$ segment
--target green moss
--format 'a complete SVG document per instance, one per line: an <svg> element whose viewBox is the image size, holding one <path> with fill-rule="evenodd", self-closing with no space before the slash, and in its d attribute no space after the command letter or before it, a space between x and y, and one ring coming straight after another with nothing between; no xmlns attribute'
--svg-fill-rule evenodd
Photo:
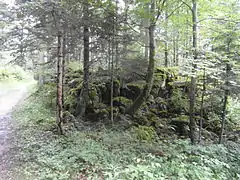
<svg viewBox="0 0 240 180"><path fill-rule="evenodd" d="M132 104L132 100L126 98L121 96L117 97L116 96L113 100L114 107L115 106L121 106L126 107Z"/></svg>
<svg viewBox="0 0 240 180"><path fill-rule="evenodd" d="M158 112L159 111L155 108L149 108L149 110L153 113L157 114Z"/></svg>
<svg viewBox="0 0 240 180"><path fill-rule="evenodd" d="M70 113L74 114L75 112L75 108L77 104L77 99L75 95L68 94L70 95L65 96L64 106L66 110L67 109Z"/></svg>
<svg viewBox="0 0 240 180"><path fill-rule="evenodd" d="M170 78L177 79L178 76L177 75L179 71L179 67L157 67L155 70L155 79L159 81L162 80L166 79L167 77Z"/></svg>
<svg viewBox="0 0 240 180"><path fill-rule="evenodd" d="M136 138L142 141L151 141L155 139L156 137L156 133L153 127L143 126L137 126L139 127L135 127L134 126L133 131L136 136Z"/></svg>
<svg viewBox="0 0 240 180"><path fill-rule="evenodd" d="M129 88L135 88L133 87L140 89L140 90L144 88L145 84L145 81L136 81L134 82L128 83L127 86Z"/></svg>
<svg viewBox="0 0 240 180"><path fill-rule="evenodd" d="M173 105L171 109L176 109L186 111L188 110L189 104L188 98L186 98L182 91L178 89L174 89L171 99L171 104Z"/></svg>
<svg viewBox="0 0 240 180"><path fill-rule="evenodd" d="M116 79L115 79L113 83L114 83L114 86L120 87L120 81Z"/></svg>
<svg viewBox="0 0 240 180"><path fill-rule="evenodd" d="M188 123L189 123L189 116L185 115L182 115L178 117L178 119L177 117L175 121L183 122Z"/></svg>
<svg viewBox="0 0 240 180"><path fill-rule="evenodd" d="M98 94L97 89L95 88L91 88L89 91L89 95L90 99L94 99Z"/></svg>
<svg viewBox="0 0 240 180"><path fill-rule="evenodd" d="M158 112L161 116L167 115L165 114L168 114L168 111L167 110L163 110Z"/></svg>

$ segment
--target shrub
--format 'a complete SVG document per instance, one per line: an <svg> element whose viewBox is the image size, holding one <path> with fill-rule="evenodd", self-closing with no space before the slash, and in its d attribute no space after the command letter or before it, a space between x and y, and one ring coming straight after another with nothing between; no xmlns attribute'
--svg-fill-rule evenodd
<svg viewBox="0 0 240 180"><path fill-rule="evenodd" d="M155 139L156 137L156 133L153 127L143 126L139 125L141 126L135 127L134 126L133 131L135 134L137 139L141 140L142 142L142 140L145 141L143 140L147 141L151 141Z"/></svg>

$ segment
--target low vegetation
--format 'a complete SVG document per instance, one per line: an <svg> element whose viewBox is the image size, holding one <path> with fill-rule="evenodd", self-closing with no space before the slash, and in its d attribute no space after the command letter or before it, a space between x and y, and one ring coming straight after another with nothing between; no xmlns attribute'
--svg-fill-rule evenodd
<svg viewBox="0 0 240 180"><path fill-rule="evenodd" d="M0 66L0 82L3 81L19 81L24 80L28 78L29 78L29 74L24 71L20 66L14 65L16 66L12 65L3 65L5 66Z"/></svg>
<svg viewBox="0 0 240 180"><path fill-rule="evenodd" d="M191 146L189 140L178 140L171 138L161 138L155 135L153 130L149 127L143 126L134 127L120 132L121 127L116 128L112 128L102 123L81 122L81 131L75 131L73 123L69 123L63 124L66 132L64 136L57 135L56 129L54 112L49 108L49 104L41 100L45 95L44 90L38 90L27 99L26 103L17 109L14 114L15 119L18 126L16 143L18 144L20 151L19 158L22 165L18 170L24 173L30 179L40 179L44 180L51 179L61 180L78 179L147 179L145 180L155 179L240 179L240 174L239 170L240 162L240 145L231 141L225 145L207 144L196 146Z"/></svg>

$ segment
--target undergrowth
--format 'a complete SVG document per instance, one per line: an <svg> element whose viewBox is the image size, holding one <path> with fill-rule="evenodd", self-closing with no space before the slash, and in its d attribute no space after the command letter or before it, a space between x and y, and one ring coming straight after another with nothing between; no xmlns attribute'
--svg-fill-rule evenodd
<svg viewBox="0 0 240 180"><path fill-rule="evenodd" d="M45 180L98 179L112 179L129 180L134 179L138 180L183 179L203 180L216 179L240 179L240 148L238 144L231 143L227 146L219 145L197 146L190 146L188 140L177 140L173 141L152 139L154 136L150 138L137 139L136 133L140 132L135 130L119 131L102 127L97 129L91 128L86 128L81 131L68 131L65 136L58 136L55 132L55 114L51 109L46 107L46 103L42 102L42 93L39 92L28 99L14 114L18 127L17 135L18 137L17 143L21 153L19 155L22 165L18 170L25 173L30 179Z"/></svg>
<svg viewBox="0 0 240 180"><path fill-rule="evenodd" d="M3 81L21 81L27 79L29 79L30 75L30 74L25 71L20 67L16 65L2 65L4 66L0 66L0 82Z"/></svg>

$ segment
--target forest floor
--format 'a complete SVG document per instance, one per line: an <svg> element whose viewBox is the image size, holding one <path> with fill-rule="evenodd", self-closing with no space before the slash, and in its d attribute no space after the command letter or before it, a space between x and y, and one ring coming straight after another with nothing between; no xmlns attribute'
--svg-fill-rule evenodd
<svg viewBox="0 0 240 180"><path fill-rule="evenodd" d="M45 96L50 92L45 88L41 89L37 88L28 88L28 85L4 86L0 86L0 180L85 180L89 179L104 180L130 180L134 179L139 180L172 179L197 179L201 180L216 179L240 179L240 174L239 170L240 162L240 145L235 143L231 143L225 146L216 144L191 146L189 140L173 139L171 137L163 139L156 138L152 141L142 141L137 138L139 133L136 129L122 130L118 126L110 128L102 124L89 125L83 121L81 131L74 130L67 122L65 129L65 136L59 136L56 132L56 120L55 113L50 106L54 106L54 101L49 103L50 98ZM36 91L27 98L23 98L32 91Z"/></svg>
<svg viewBox="0 0 240 180"><path fill-rule="evenodd" d="M17 153L13 141L14 137L14 133L15 127L13 122L11 118L11 113L13 109L25 95L27 91L27 88L28 84L24 83L0 83L0 180L20 179L15 177L13 179L12 169L15 163L16 163L15 154Z"/></svg>

